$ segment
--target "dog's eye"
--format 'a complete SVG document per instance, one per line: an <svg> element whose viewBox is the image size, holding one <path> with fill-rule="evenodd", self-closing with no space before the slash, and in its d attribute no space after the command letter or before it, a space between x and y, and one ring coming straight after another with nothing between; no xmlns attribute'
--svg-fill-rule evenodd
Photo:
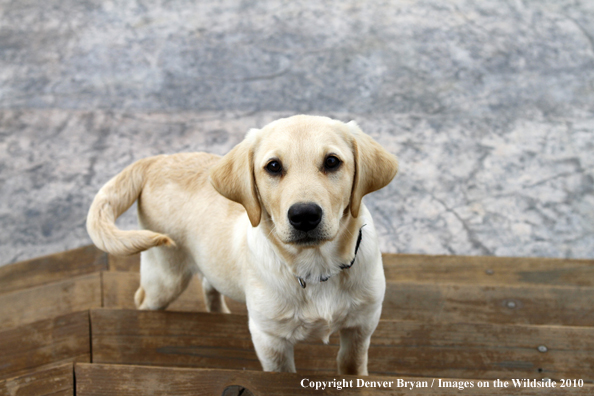
<svg viewBox="0 0 594 396"><path fill-rule="evenodd" d="M281 173L282 170L282 166L280 162L278 161L272 161L268 163L266 167L267 171L273 174L277 174Z"/></svg>
<svg viewBox="0 0 594 396"><path fill-rule="evenodd" d="M341 163L341 162L336 156L332 156L332 155L327 157L324 163L325 168L328 170L333 170L337 168Z"/></svg>

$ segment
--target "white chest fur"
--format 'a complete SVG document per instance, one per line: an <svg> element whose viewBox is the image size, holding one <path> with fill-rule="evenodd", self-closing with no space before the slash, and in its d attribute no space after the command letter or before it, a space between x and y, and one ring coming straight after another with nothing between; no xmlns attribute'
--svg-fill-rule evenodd
<svg viewBox="0 0 594 396"><path fill-rule="evenodd" d="M312 272L317 268L325 274L330 270L334 271L326 282L308 282L304 289L300 286L294 273L286 267L272 249L262 248L255 253L260 253L258 271L251 272L250 289L246 291L246 298L251 321L256 321L259 328L268 333L285 339L293 343L307 339L321 339L326 343L330 335L341 328L358 325L352 321L361 321L381 308L385 286L381 257L373 235L367 235L361 245L354 265L348 269L341 270L339 261L335 262L321 255L304 255L301 259L303 264ZM365 233L375 233L372 227L366 228Z"/></svg>

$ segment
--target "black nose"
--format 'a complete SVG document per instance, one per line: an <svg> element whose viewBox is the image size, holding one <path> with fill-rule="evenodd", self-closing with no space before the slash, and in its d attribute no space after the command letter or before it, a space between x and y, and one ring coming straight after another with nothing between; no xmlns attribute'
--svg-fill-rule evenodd
<svg viewBox="0 0 594 396"><path fill-rule="evenodd" d="M306 232L312 230L317 227L321 220L323 211L321 207L314 203L298 203L290 206L288 213L289 222L295 229Z"/></svg>

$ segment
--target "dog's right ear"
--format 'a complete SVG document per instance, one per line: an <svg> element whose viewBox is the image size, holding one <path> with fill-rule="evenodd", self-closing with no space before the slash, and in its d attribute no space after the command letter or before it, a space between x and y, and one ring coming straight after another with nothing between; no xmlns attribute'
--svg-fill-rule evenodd
<svg viewBox="0 0 594 396"><path fill-rule="evenodd" d="M254 172L253 153L253 146L255 130L250 130L243 141L237 145L210 169L210 181L214 188L222 195L227 198L244 206L252 226L255 227L260 223L261 213L261 208L256 188Z"/></svg>

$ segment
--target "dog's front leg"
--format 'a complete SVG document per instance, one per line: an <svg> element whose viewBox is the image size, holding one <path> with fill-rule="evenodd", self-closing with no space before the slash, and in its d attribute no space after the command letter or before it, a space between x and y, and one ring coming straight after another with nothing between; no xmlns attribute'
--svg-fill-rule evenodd
<svg viewBox="0 0 594 396"><path fill-rule="evenodd" d="M367 365L368 361L368 350L370 343L371 334L373 333L374 328L370 329L367 327L358 327L354 328L344 328L340 330L340 349L337 357L338 369L338 373L344 375L368 375Z"/></svg>
<svg viewBox="0 0 594 396"><path fill-rule="evenodd" d="M249 327L252 336L252 340L258 357L262 365L264 371L285 372L296 372L294 360L293 344L286 339L269 334L262 330L250 319Z"/></svg>

